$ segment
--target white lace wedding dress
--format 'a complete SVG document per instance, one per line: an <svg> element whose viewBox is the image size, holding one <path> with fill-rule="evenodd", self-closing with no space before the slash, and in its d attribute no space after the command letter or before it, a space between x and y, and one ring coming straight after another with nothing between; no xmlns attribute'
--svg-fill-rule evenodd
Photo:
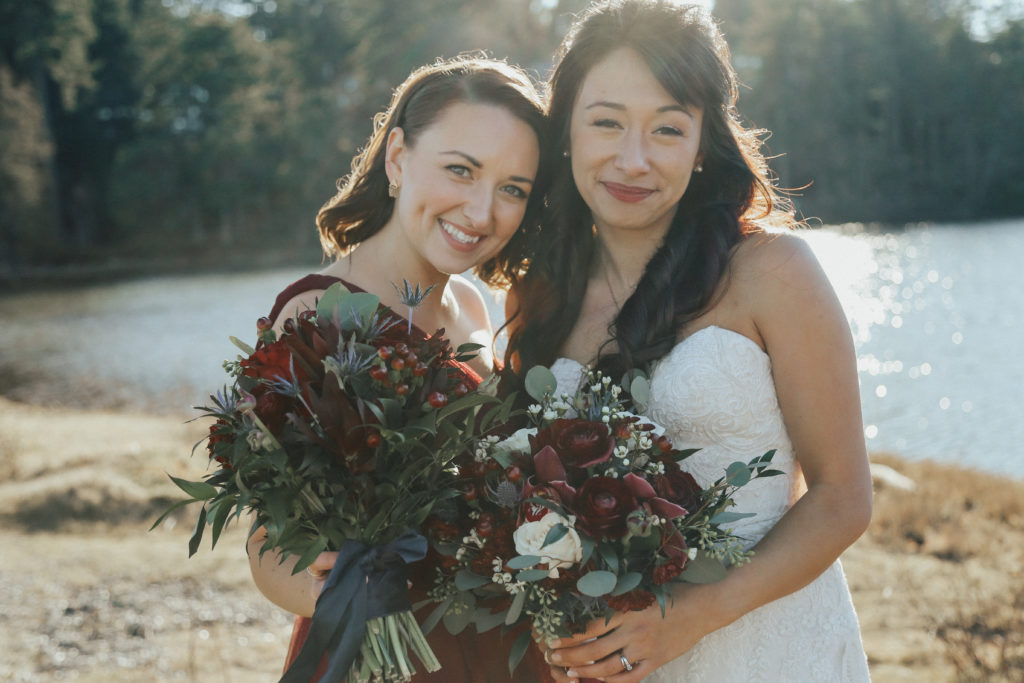
<svg viewBox="0 0 1024 683"><path fill-rule="evenodd" d="M653 368L648 417L665 428L676 447L703 449L681 463L703 487L712 484L732 461L747 461L773 448L778 449L771 464L788 475L755 480L736 493L736 511L757 513L737 523L734 529L753 546L782 516L795 501L795 480L798 469L776 396L769 357L749 338L723 328L708 326L681 342ZM870 680L857 619L841 564L838 560L807 587L754 610L728 626L704 637L694 648L647 677L644 681L710 683L805 681L811 683L866 681ZM558 392L575 392L585 368L571 359L559 358L551 368L558 381Z"/></svg>

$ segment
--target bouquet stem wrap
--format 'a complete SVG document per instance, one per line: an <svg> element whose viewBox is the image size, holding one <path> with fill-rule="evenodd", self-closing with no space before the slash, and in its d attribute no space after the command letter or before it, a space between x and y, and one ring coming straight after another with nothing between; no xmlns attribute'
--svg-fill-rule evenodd
<svg viewBox="0 0 1024 683"><path fill-rule="evenodd" d="M401 613L410 611L405 565L426 557L427 540L419 533L409 530L387 544L372 546L353 540L345 541L316 604L308 637L295 660L281 679L279 683L308 683L314 676L324 653L328 654L328 669L323 680L331 683L342 680L351 670L364 644L371 644L377 655L369 658L380 661L381 657L395 668L399 678L411 676L404 647L394 648L399 630L421 659L426 655L430 661L423 661L428 670L437 670L439 666L426 644L425 639L413 620L401 619ZM385 620L384 628L393 633L381 634L384 638L365 638L372 621L389 615L398 615L399 622L389 623L395 619ZM379 628L383 624L376 623L372 626Z"/></svg>

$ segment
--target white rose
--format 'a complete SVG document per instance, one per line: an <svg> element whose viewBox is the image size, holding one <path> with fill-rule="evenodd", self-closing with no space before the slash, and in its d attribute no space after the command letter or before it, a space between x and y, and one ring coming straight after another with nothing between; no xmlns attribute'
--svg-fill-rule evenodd
<svg viewBox="0 0 1024 683"><path fill-rule="evenodd" d="M550 578L559 578L558 568L573 566L582 560L582 545L578 534L572 527L574 519L568 519L554 512L549 512L538 521L523 523L514 533L515 549L521 555L532 555L541 557L541 562L547 564ZM569 528L567 532L560 540L543 547L545 538L552 528L560 523Z"/></svg>
<svg viewBox="0 0 1024 683"><path fill-rule="evenodd" d="M495 451L500 451L520 453L529 453L530 447L528 437L536 434L536 429L532 428L522 428L506 439L498 443L493 447Z"/></svg>

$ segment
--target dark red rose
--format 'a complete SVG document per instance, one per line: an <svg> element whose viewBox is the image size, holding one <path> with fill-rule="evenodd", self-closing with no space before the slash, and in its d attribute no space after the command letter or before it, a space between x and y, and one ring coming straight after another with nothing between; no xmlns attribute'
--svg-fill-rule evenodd
<svg viewBox="0 0 1024 683"><path fill-rule="evenodd" d="M522 497L524 501L520 506L519 524L537 521L546 515L550 510L542 505L526 501L531 498L541 498L560 505L571 504L573 490L562 482L557 486L550 484L535 484L532 480L524 486ZM566 493L570 499L569 501L565 501Z"/></svg>
<svg viewBox="0 0 1024 683"><path fill-rule="evenodd" d="M639 590L634 590L618 596L608 596L606 599L609 606L616 610L621 612L634 611L639 611L647 608L655 602L655 596L650 592Z"/></svg>
<svg viewBox="0 0 1024 683"><path fill-rule="evenodd" d="M274 391L264 391L258 397L254 412L273 434L279 434L286 420L286 416L292 405L291 399Z"/></svg>
<svg viewBox="0 0 1024 683"><path fill-rule="evenodd" d="M280 377L293 380L291 366L291 353L286 343L282 339L261 347L248 358L241 361L244 376L267 380L274 380ZM305 376L298 363L295 363L295 379L299 381L304 380Z"/></svg>
<svg viewBox="0 0 1024 683"><path fill-rule="evenodd" d="M542 430L535 436L530 437L531 446L534 453L549 445L557 452L559 458L566 468L580 470L610 460L614 447L614 440L606 424L582 419L563 419L556 419L549 428Z"/></svg>
<svg viewBox="0 0 1024 683"><path fill-rule="evenodd" d="M665 465L665 474L653 477L651 483L659 496L684 508L690 513L700 508L702 490L695 480L689 473L683 472L675 461L668 458L661 460Z"/></svg>
<svg viewBox="0 0 1024 683"><path fill-rule="evenodd" d="M672 559L665 563L655 568L652 573L652 582L656 585L663 585L680 574L685 567L688 559L685 554L680 558Z"/></svg>
<svg viewBox="0 0 1024 683"><path fill-rule="evenodd" d="M628 514L637 508L637 502L628 485L619 479L608 477L593 477L586 480L577 493L575 504L575 510L578 516L580 527L591 536L600 537L620 538L627 533L626 519Z"/></svg>

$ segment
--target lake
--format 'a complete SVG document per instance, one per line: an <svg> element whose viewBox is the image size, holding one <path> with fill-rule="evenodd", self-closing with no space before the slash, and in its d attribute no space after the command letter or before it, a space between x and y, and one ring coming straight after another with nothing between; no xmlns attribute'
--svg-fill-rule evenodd
<svg viewBox="0 0 1024 683"><path fill-rule="evenodd" d="M871 451L892 451L910 458L929 458L1020 476L1024 438L1024 324L1019 313L1024 284L1024 220L982 224L909 227L897 232L876 232L857 226L827 227L804 233L836 289L849 318L856 343L866 435ZM276 293L307 270L291 268L240 274L168 276L52 291L9 294L0 298L0 393L16 399L55 404L103 406L186 415L223 381L221 362L236 355L227 335L253 342L256 318L266 313Z"/></svg>

